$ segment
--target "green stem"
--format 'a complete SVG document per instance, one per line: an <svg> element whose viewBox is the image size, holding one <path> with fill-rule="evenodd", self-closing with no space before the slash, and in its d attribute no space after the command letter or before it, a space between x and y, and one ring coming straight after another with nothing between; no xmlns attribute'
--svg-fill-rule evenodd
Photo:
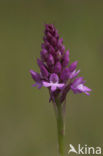
<svg viewBox="0 0 103 156"><path fill-rule="evenodd" d="M62 105L59 103L57 103L57 124L58 138L58 144L59 156L64 156L64 117Z"/></svg>

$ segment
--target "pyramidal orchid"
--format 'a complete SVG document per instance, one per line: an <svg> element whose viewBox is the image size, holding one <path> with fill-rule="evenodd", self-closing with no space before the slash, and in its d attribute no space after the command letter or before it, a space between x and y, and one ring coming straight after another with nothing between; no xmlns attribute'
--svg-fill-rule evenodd
<svg viewBox="0 0 103 156"><path fill-rule="evenodd" d="M33 84L33 86L39 88L44 87L48 88L50 96L49 102L50 101L52 101L53 104L56 112L57 123L58 135L58 146L59 154L60 156L64 156L64 145L63 141L64 135L64 126L65 106L67 93L71 90L76 94L79 93L83 93L89 96L91 89L85 86L85 82L83 79L83 77L78 77L80 70L76 70L77 66L77 61L74 62L70 64L69 51L70 50L65 50L65 46L63 44L63 39L59 37L58 31L56 29L53 24L46 24L44 33L43 42L41 45L40 59L37 59L37 63L40 69L40 73L38 73L32 70L30 70L30 73L32 77L35 82L35 84Z"/></svg>

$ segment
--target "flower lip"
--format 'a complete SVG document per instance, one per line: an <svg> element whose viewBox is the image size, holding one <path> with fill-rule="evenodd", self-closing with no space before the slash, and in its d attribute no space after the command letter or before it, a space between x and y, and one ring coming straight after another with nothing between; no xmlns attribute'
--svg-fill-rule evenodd
<svg viewBox="0 0 103 156"><path fill-rule="evenodd" d="M65 84L61 83L59 83L59 76L58 78L57 74L53 73L54 74L51 74L50 78L50 82L43 81L42 83L44 87L51 87L51 91L53 92L57 89L62 89L63 88Z"/></svg>
<svg viewBox="0 0 103 156"><path fill-rule="evenodd" d="M91 91L91 89L84 85L85 82L82 77L79 77L78 79L77 77L71 85L71 89L72 89L74 93L80 93L84 92L86 95L90 95L90 93L87 93Z"/></svg>

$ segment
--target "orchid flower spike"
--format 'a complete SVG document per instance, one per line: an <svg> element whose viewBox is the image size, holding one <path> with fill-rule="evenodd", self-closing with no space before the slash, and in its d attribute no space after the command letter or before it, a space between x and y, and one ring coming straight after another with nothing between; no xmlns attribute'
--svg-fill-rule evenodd
<svg viewBox="0 0 103 156"><path fill-rule="evenodd" d="M61 103L66 99L66 96L69 91L72 90L75 94L80 93L84 93L89 96L91 89L85 86L84 84L85 82L82 77L77 77L80 71L81 70L77 70L76 72L77 65L77 61L76 61L71 64L70 65L69 50L65 51L65 47L63 44L63 39L59 37L58 31L56 29L53 24L47 24L45 25L44 38L43 36L44 44L43 42L41 46L41 50L40 54L41 58L37 60L40 69L40 73L38 73L32 70L30 70L30 73L35 83L33 86L37 86L38 88L45 87L49 89L50 96L52 101L58 96L61 99L63 99L63 101L61 100Z"/></svg>

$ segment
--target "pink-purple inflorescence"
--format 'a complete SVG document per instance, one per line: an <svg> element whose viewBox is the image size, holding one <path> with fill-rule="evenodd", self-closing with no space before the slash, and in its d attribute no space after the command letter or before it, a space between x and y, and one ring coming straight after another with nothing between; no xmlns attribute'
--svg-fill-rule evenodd
<svg viewBox="0 0 103 156"><path fill-rule="evenodd" d="M69 50L65 51L65 47L63 44L63 39L59 37L58 31L55 28L53 24L46 24L45 26L45 30L43 39L44 43L42 43L41 47L42 49L40 53L40 59L37 59L37 62L40 69L40 73L38 73L32 70L30 70L30 72L35 83L33 86L38 86L36 87L40 88L43 86L48 88L49 89L50 97L50 101L52 100L54 103L55 99L55 98L59 97L61 104L66 98L66 96L70 89L75 93L80 93L84 92L85 94L89 95L89 91L91 91L92 90L84 85L85 82L82 77L77 77L80 71L81 70L76 70L77 65L77 61L73 62L70 66L69 63Z"/></svg>

